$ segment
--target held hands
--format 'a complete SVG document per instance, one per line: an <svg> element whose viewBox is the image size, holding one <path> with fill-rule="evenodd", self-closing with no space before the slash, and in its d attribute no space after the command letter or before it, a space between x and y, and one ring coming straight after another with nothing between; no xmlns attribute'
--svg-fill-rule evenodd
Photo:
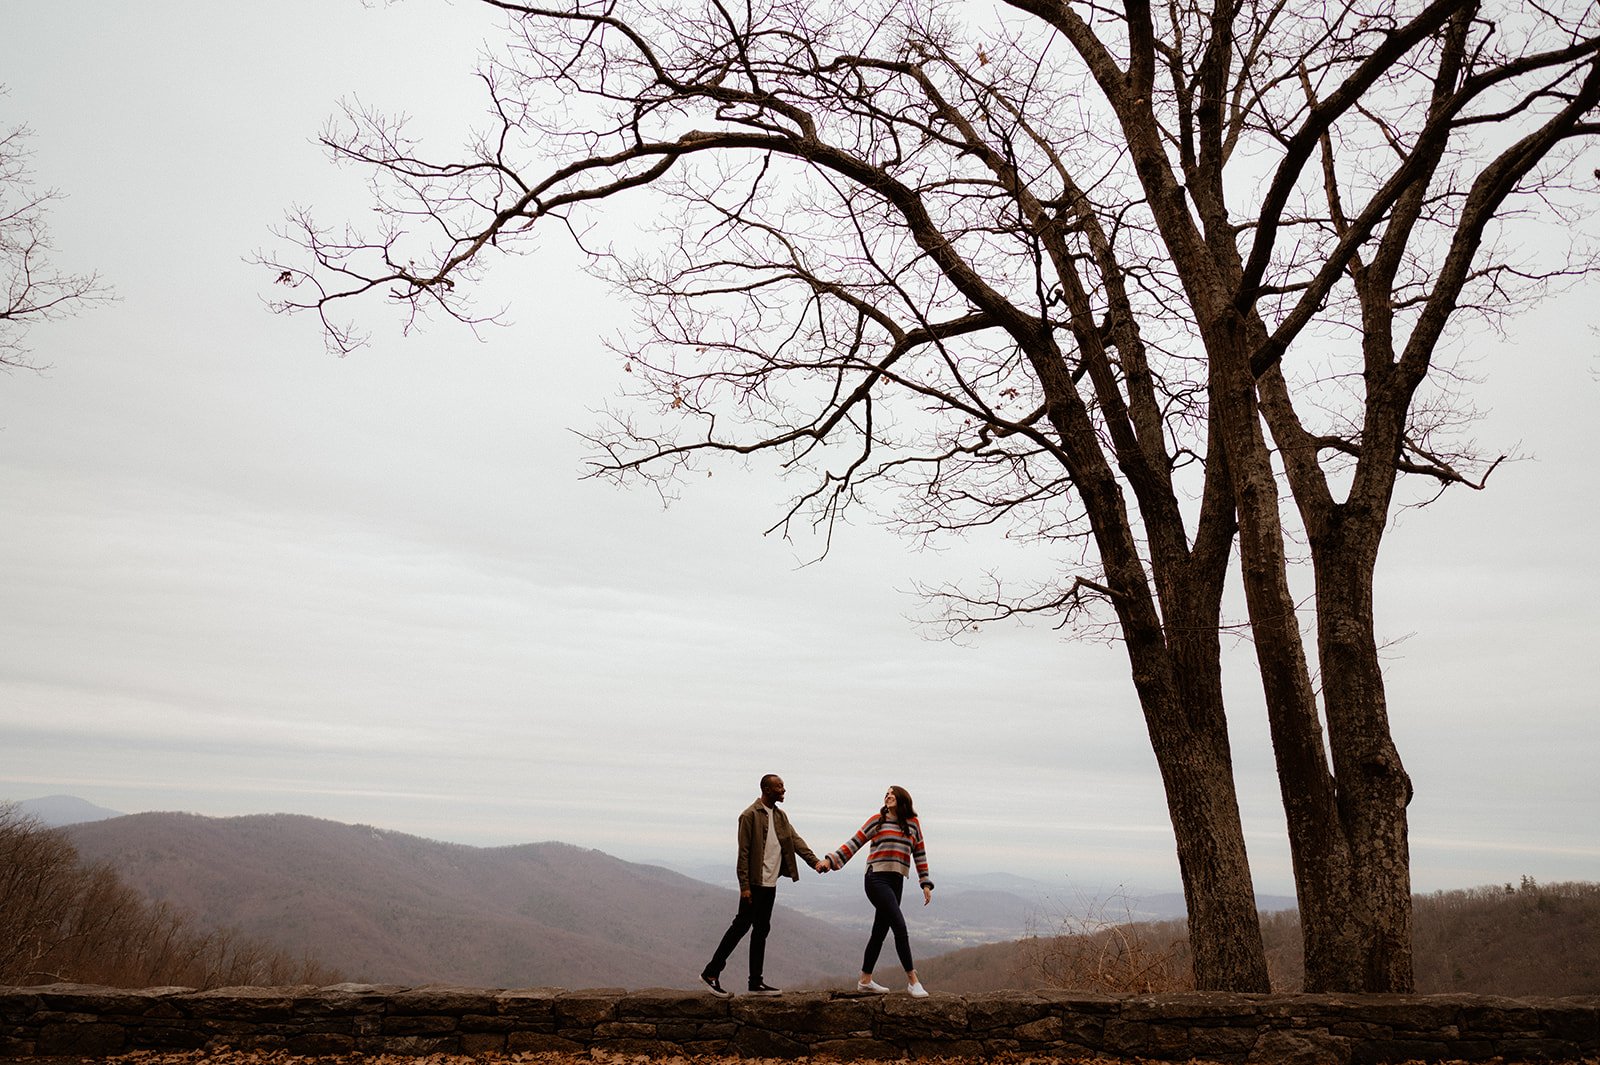
<svg viewBox="0 0 1600 1065"><path fill-rule="evenodd" d="M820 874L828 872L831 868L826 859L819 859L814 866L816 872Z"/></svg>

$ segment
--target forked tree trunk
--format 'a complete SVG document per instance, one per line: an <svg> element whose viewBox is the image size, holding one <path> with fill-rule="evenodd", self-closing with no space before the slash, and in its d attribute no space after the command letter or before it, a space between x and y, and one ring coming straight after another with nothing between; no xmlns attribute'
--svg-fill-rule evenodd
<svg viewBox="0 0 1600 1065"><path fill-rule="evenodd" d="M1330 745L1339 788L1339 816L1350 854L1348 915L1329 914L1327 923L1350 931L1356 955L1351 976L1360 984L1337 989L1370 992L1410 992L1414 990L1407 806L1413 792L1390 732L1383 679L1374 634L1372 586L1375 552L1356 546L1324 547L1312 551L1317 580L1319 650Z"/></svg>
<svg viewBox="0 0 1600 1065"><path fill-rule="evenodd" d="M1305 958L1305 991L1367 990L1363 975L1366 930L1360 914L1364 894L1370 892L1351 846L1346 811L1351 804L1339 787L1337 755L1330 764L1295 601L1289 584L1277 480L1258 415L1255 379L1248 366L1247 324L1228 317L1214 322L1207 341L1211 359L1211 395L1232 472L1240 529L1241 571L1266 705L1295 876Z"/></svg>
<svg viewBox="0 0 1600 1065"><path fill-rule="evenodd" d="M1169 617L1169 642L1178 695L1176 707L1145 707L1149 734L1162 778L1175 836L1187 909L1191 955L1197 990L1268 992L1271 987L1237 799L1221 689L1220 649L1215 646L1217 629L1195 630Z"/></svg>
<svg viewBox="0 0 1600 1065"><path fill-rule="evenodd" d="M1066 363L1047 341L1028 349L1049 401L1049 417L1061 446L1061 456L1089 518L1130 663L1132 677L1163 782L1188 907L1192 962L1197 989L1247 992L1271 990L1238 805L1222 695L1219 620L1233 525L1211 522L1192 550L1187 547L1180 509L1169 496L1150 494L1142 511L1150 552L1148 569L1132 527L1121 488L1101 448L1089 411L1073 386Z"/></svg>
<svg viewBox="0 0 1600 1065"><path fill-rule="evenodd" d="M1265 992L1271 990L1236 793L1222 700L1220 658L1198 646L1217 633L1214 625L1208 633L1174 635L1166 639L1129 639L1126 644L1147 729L1163 782L1187 904L1192 965L1198 990ZM1175 634L1180 625L1168 625Z"/></svg>

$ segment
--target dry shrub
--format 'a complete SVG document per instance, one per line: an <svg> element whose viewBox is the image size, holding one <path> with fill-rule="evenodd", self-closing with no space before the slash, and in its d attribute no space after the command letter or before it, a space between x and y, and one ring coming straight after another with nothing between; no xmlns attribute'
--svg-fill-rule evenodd
<svg viewBox="0 0 1600 1065"><path fill-rule="evenodd" d="M1120 893L1080 905L1078 913L1059 915L1049 935L1031 934L1023 943L1029 966L1048 986L1111 993L1150 993L1192 990L1193 982L1185 923L1135 921L1129 897Z"/></svg>

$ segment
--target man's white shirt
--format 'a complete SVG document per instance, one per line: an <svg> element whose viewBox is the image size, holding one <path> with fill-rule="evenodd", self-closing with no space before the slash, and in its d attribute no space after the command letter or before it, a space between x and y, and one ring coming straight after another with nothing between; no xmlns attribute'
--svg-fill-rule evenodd
<svg viewBox="0 0 1600 1065"><path fill-rule="evenodd" d="M777 838L775 812L772 808L763 804L762 808L767 816L767 828L761 874L761 886L765 888L776 886L781 870L781 847Z"/></svg>

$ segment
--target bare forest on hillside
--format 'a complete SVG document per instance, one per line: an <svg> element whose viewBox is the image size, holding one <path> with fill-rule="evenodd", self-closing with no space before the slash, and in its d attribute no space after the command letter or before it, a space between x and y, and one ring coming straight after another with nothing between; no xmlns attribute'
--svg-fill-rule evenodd
<svg viewBox="0 0 1600 1065"><path fill-rule="evenodd" d="M106 865L86 863L66 836L7 806L0 806L0 985L22 986L66 982L125 987L180 986L199 988L245 985L329 984L343 979L339 973L309 958L293 956L265 942L228 929L200 929L188 913L167 904L150 902Z"/></svg>
<svg viewBox="0 0 1600 1065"><path fill-rule="evenodd" d="M1522 998L1600 994L1600 883L1576 882L1541 884L1525 876L1520 883L1439 892L1414 897L1417 993L1488 993ZM1064 919L1026 939L959 950L930 960L921 967L927 983L942 990L969 993L1006 988L1049 986L1117 993L1151 993L1192 989L1185 921L1150 922L1108 921L1109 910L1088 917ZM1269 971L1275 991L1301 991L1304 974L1298 915L1291 910L1261 915Z"/></svg>

